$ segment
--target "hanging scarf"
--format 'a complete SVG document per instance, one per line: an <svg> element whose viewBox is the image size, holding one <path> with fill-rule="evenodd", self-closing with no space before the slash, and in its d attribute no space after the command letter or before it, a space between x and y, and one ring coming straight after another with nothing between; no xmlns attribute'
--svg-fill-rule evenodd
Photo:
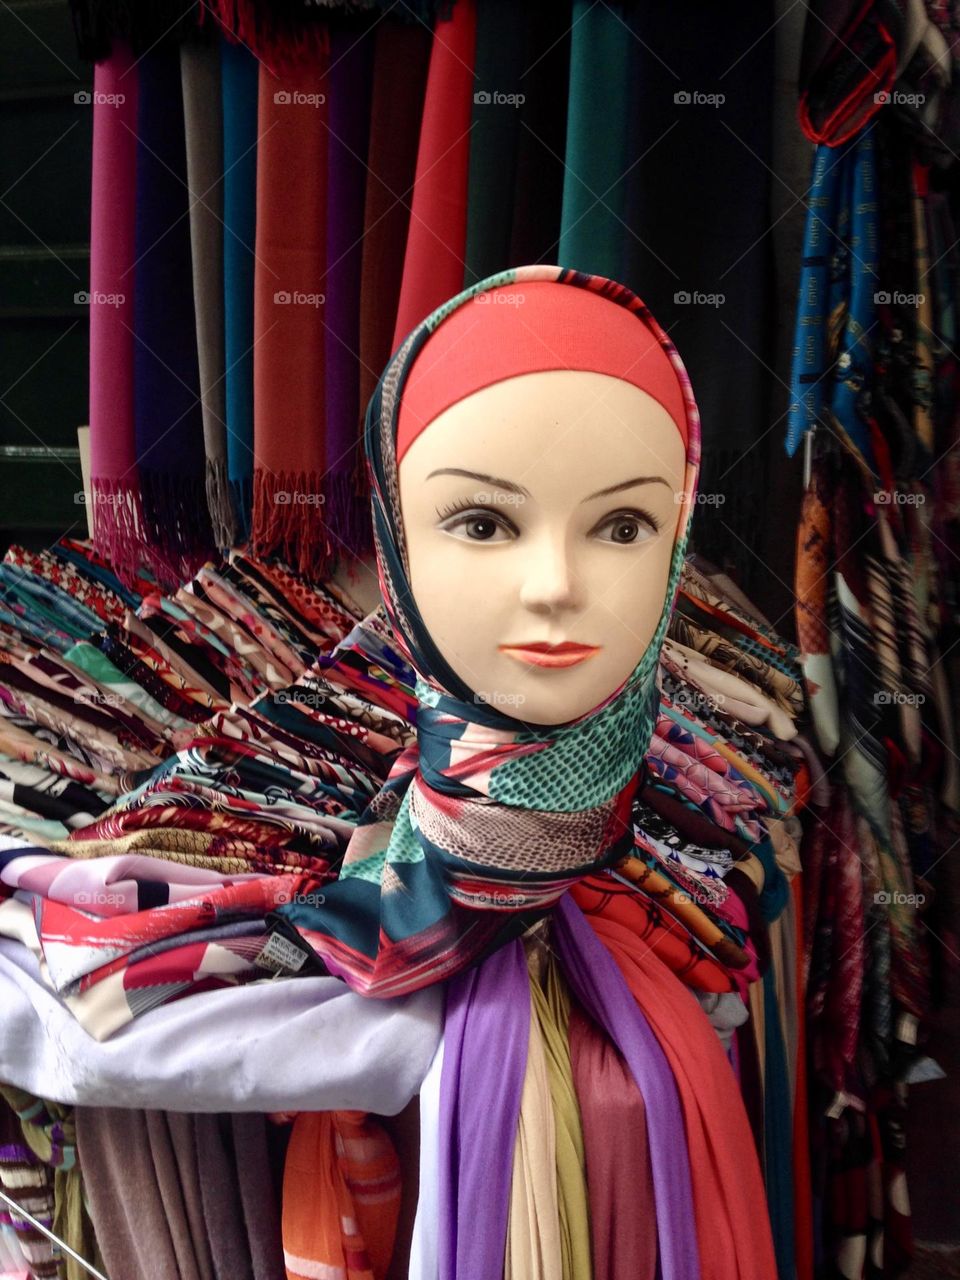
<svg viewBox="0 0 960 1280"><path fill-rule="evenodd" d="M194 297L185 286L192 276L189 210L192 197L188 185L181 69L177 50L155 51L139 59L136 171L136 263L127 277L134 294L135 342L134 350L136 447L146 539L157 554L157 571L170 583L190 575L213 546L206 501L205 466Z"/></svg>
<svg viewBox="0 0 960 1280"><path fill-rule="evenodd" d="M89 404L94 541L97 548L123 576L137 571L141 521L134 432L134 305L133 282L136 192L135 185L139 73L128 48L119 45L115 53L95 66L94 83L90 266L90 291L95 303L90 310L90 400Z"/></svg>
<svg viewBox="0 0 960 1280"><path fill-rule="evenodd" d="M812 0L804 27L799 83L800 92L799 119L804 132L812 141L837 146L857 133L887 100L896 77L899 43L903 40L903 7L888 0Z"/></svg>
<svg viewBox="0 0 960 1280"><path fill-rule="evenodd" d="M657 662L680 581L699 463L699 418L687 375L675 348L641 300L621 284L553 266L520 267L480 282L435 311L407 337L383 374L366 416L366 449L372 475L374 530L382 595L399 645L417 674L417 745L404 750L349 841L339 881L326 889L324 904L287 903L276 913L277 927L303 937L329 968L362 993L390 997L456 974L541 919L579 878L620 859L632 848L631 806L658 709ZM419 617L412 595L399 499L397 445L404 387L414 360L440 324L482 291L537 282L588 290L632 312L638 320L636 365L642 346L668 358L656 366L683 408L687 456L681 507L664 601L654 636L624 684L593 711L571 722L535 732L476 697L445 661Z"/></svg>
<svg viewBox="0 0 960 1280"><path fill-rule="evenodd" d="M329 568L335 549L325 508L329 495L329 474L338 463L327 438L324 407L326 379L324 302L326 266L329 92L327 55L320 56L279 78L263 65L259 71L259 92L254 320L254 431L253 544L258 553L279 555L304 577L320 576Z"/></svg>
<svg viewBox="0 0 960 1280"><path fill-rule="evenodd" d="M393 1145L382 1128L362 1112L350 1111L302 1112L296 1118L285 1158L282 1221L284 1259L288 1280L314 1280L319 1277L359 1280L386 1280L394 1245L401 1198L400 1168Z"/></svg>
<svg viewBox="0 0 960 1280"><path fill-rule="evenodd" d="M221 26L227 38L246 47L266 66L278 73L295 69L297 65L331 53L332 38L341 33L356 36L359 31L370 31L385 21L395 27L408 24L429 29L435 21L449 19L456 0L405 0L399 5L393 0L323 0L310 4L297 0L204 0L199 13L200 22L212 20Z"/></svg>
<svg viewBox="0 0 960 1280"><path fill-rule="evenodd" d="M362 235L357 235L363 224L373 67L374 41L372 32L362 36L338 32L333 35L329 76L328 169L325 292L325 423L329 470L324 517L339 547L357 556L370 550L368 499L357 482L365 479L361 441L363 416L359 398L359 362Z"/></svg>
<svg viewBox="0 0 960 1280"><path fill-rule="evenodd" d="M424 99L414 185L393 343L395 349L417 324L418 320L462 287L466 243L471 104L473 91L476 36L476 0L460 0L449 21L438 22L434 33Z"/></svg>
<svg viewBox="0 0 960 1280"><path fill-rule="evenodd" d="M571 17L569 103L559 255L562 261L620 277L626 266L626 178L633 166L630 160L630 116L627 110L610 111L610 102L629 103L635 67L631 60L633 41L625 37L631 33L616 6L595 5L585 0L574 0Z"/></svg>
<svg viewBox="0 0 960 1280"><path fill-rule="evenodd" d="M221 51L221 78L223 133L223 254L225 338L225 399L227 464L238 538L245 539L249 532L252 496L254 427L253 420L254 277L256 221L256 177L258 129L258 62L248 50L223 40Z"/></svg>
<svg viewBox="0 0 960 1280"><path fill-rule="evenodd" d="M866 467L876 470L869 429L869 396L873 382L873 352L877 339L877 306L885 297L877 291L878 275L876 160L872 128L854 141L836 149L823 144L815 152L803 251L791 376L786 449L793 457L805 433L820 422L858 454Z"/></svg>
<svg viewBox="0 0 960 1280"><path fill-rule="evenodd" d="M385 21L376 28L362 235L362 268L359 298L359 404L364 409L372 397L380 373L392 354L395 317L402 285L405 246L410 222L410 198L416 171L419 132L415 125L421 119L432 38L430 30L404 25L395 28ZM537 260L535 255L513 260Z"/></svg>
<svg viewBox="0 0 960 1280"><path fill-rule="evenodd" d="M235 543L236 530L227 475L225 381L224 246L224 173L221 62L220 43L192 41L182 45L180 52L186 146L187 175L191 194L190 213L191 256L196 314L199 377L202 405L206 497L216 545L222 549Z"/></svg>

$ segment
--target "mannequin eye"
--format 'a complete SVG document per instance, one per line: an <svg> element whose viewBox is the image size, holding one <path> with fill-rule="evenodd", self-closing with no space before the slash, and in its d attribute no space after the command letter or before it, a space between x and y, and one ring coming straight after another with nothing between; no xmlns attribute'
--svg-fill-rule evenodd
<svg viewBox="0 0 960 1280"><path fill-rule="evenodd" d="M452 504L445 508L437 508L437 514L441 521L440 528L444 531L464 540L483 542L503 542L517 535L517 528L500 513L484 507L471 504Z"/></svg>
<svg viewBox="0 0 960 1280"><path fill-rule="evenodd" d="M603 541L607 541L620 545L628 545L642 542L660 532L660 522L647 511L623 510L606 517L593 530Z"/></svg>

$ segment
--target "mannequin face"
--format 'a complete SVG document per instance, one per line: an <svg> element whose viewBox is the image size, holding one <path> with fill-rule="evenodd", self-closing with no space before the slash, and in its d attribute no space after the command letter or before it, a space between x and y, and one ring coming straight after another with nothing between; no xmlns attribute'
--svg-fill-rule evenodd
<svg viewBox="0 0 960 1280"><path fill-rule="evenodd" d="M449 407L416 438L399 465L399 488L413 595L427 629L449 665L479 698L529 724L563 724L589 712L624 684L653 637L663 606L683 491L686 453L677 427L661 404L631 384L604 374L561 370L526 374L493 384Z"/></svg>

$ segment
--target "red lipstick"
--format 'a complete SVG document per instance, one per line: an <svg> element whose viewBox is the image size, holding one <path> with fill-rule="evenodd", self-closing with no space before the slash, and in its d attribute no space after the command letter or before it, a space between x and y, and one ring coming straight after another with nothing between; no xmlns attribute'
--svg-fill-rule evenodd
<svg viewBox="0 0 960 1280"><path fill-rule="evenodd" d="M497 646L501 652L528 665L553 668L570 667L578 664L596 655L600 650L600 646L585 645L573 642L563 642L554 644L546 642L530 642Z"/></svg>

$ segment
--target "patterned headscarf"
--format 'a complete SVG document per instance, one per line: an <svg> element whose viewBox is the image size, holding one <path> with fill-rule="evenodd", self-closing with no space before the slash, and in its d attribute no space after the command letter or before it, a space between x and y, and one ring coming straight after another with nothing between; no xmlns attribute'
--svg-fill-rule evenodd
<svg viewBox="0 0 960 1280"><path fill-rule="evenodd" d="M371 478L375 546L384 605L399 645L417 675L417 744L399 755L386 782L364 812L349 842L338 881L324 888L323 902L286 904L276 913L310 945L328 969L361 993L383 997L406 993L444 979L472 965L543 917L578 879L620 860L632 848L631 807L659 706L658 659L677 592L695 496L700 454L699 416L688 377L675 348L642 301L626 287L607 279L546 264L512 269L483 280L442 305L408 335L385 369L367 409L365 442ZM589 290L630 311L653 334L675 369L686 413L686 464L682 502L662 612L654 635L626 682L590 713L559 726L528 726L477 696L451 669L423 624L413 599L400 504L397 457L397 419L405 381L418 354L447 316L483 291L530 281Z"/></svg>

